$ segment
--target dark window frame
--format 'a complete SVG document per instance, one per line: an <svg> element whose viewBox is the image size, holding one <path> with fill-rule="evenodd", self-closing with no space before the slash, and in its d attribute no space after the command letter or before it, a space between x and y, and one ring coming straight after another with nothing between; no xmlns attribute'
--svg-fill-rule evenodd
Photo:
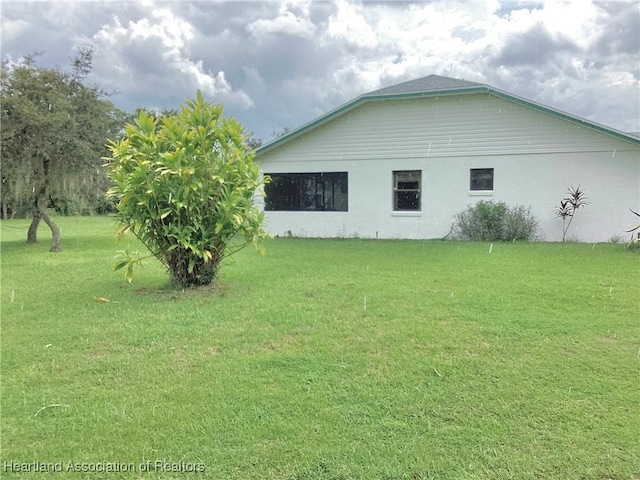
<svg viewBox="0 0 640 480"><path fill-rule="evenodd" d="M470 168L470 180L469 187L470 191L494 191L495 176L495 172L494 168Z"/></svg>
<svg viewBox="0 0 640 480"><path fill-rule="evenodd" d="M265 211L313 211L348 212L348 172L306 172L296 173L284 172L282 173L264 173L272 179L265 187Z"/></svg>
<svg viewBox="0 0 640 480"><path fill-rule="evenodd" d="M422 170L399 170L392 172L393 190L393 211L398 212L408 211L409 212L421 211L422 183Z"/></svg>

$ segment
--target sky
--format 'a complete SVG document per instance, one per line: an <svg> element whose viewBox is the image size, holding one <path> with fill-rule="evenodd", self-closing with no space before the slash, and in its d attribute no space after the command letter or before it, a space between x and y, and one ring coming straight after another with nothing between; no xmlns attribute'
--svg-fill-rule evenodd
<svg viewBox="0 0 640 480"><path fill-rule="evenodd" d="M640 2L636 0L544 0L318 1L129 1L0 1L2 58L17 62L25 55L42 52L36 59L40 66L67 68L78 47L94 48L93 69L88 81L100 84L117 107L131 113L137 106L160 110L179 107L199 90L212 102L224 104L225 114L236 118L255 137L267 141L284 128L296 128L362 94L397 83L434 74L488 84L496 88L625 132L640 132Z"/></svg>

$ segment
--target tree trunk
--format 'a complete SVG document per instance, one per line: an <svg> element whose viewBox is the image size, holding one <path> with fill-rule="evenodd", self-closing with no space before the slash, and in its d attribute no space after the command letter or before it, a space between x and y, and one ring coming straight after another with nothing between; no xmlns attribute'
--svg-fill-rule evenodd
<svg viewBox="0 0 640 480"><path fill-rule="evenodd" d="M33 217L32 222L28 230L28 236L27 243L37 243L37 229L40 222L42 219L48 225L52 233L52 241L50 249L51 252L57 252L61 251L60 242L60 229L51 218L47 212L48 202L45 196L38 196L35 201L33 212Z"/></svg>
<svg viewBox="0 0 640 480"><path fill-rule="evenodd" d="M7 204L6 202L2 202L2 214L1 218L4 219L8 219L8 209Z"/></svg>
<svg viewBox="0 0 640 480"><path fill-rule="evenodd" d="M47 225L48 225L51 230L52 234L52 244L51 242L50 252L57 252L61 251L60 242L60 228L56 225L48 214L45 207L41 212L42 218Z"/></svg>
<svg viewBox="0 0 640 480"><path fill-rule="evenodd" d="M49 188L49 173L50 161L47 159L43 159L43 165L44 183L41 188L39 195L36 198L36 206L40 213L42 218L52 231L52 241L50 249L50 252L58 252L61 250L60 243L60 229L53 221L47 212L49 194L48 196Z"/></svg>
<svg viewBox="0 0 640 480"><path fill-rule="evenodd" d="M37 231L41 218L40 212L37 207L33 207L33 218L28 230L27 243L37 243Z"/></svg>

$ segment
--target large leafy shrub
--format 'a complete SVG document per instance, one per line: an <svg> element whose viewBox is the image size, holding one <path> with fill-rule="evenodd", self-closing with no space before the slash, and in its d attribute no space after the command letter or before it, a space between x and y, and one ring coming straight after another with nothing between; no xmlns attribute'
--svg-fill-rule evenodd
<svg viewBox="0 0 640 480"><path fill-rule="evenodd" d="M257 246L267 235L263 228L263 213L254 203L255 192L262 193L263 181L257 164L246 146L242 126L233 119L223 117L223 107L205 102L199 91L195 100L188 100L179 114L158 119L142 109L134 124L127 125L123 139L110 142L109 176L115 185L106 194L116 202L116 215L120 225L119 233L132 232L170 271L173 284L177 286L207 285L215 278L221 261L241 248L253 243ZM140 261L128 255L115 268L127 267L129 282L132 266Z"/></svg>
<svg viewBox="0 0 640 480"><path fill-rule="evenodd" d="M529 207L518 205L510 207L503 202L485 201L479 201L475 205L471 205L465 210L455 215L453 230L453 234L455 238L474 241L511 241L515 240L530 241L536 238L538 224Z"/></svg>

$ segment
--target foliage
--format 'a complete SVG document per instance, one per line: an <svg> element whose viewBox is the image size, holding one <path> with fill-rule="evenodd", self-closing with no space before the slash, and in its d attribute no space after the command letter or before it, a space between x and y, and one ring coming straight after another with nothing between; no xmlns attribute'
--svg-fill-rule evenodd
<svg viewBox="0 0 640 480"><path fill-rule="evenodd" d="M119 260L117 262L114 266L114 270L125 269L125 278L128 283L132 283L134 271L134 267L138 266L142 266L142 260L147 257L142 257L140 252L136 251L131 253L129 250L119 250L118 253Z"/></svg>
<svg viewBox="0 0 640 480"><path fill-rule="evenodd" d="M628 241L627 247L629 248L635 245L640 245L640 223L631 229L627 230L627 233L631 233L631 237L629 243ZM630 209L631 212L635 215L639 217L640 217L640 213L637 212Z"/></svg>
<svg viewBox="0 0 640 480"><path fill-rule="evenodd" d="M263 143L261 139L253 137L250 137L246 139L246 144L248 149L252 151L262 146Z"/></svg>
<svg viewBox="0 0 640 480"><path fill-rule="evenodd" d="M258 166L245 146L242 126L233 119L223 117L223 107L206 102L199 91L195 100L187 100L180 114L158 119L142 109L134 123L127 125L124 137L119 141L110 141L109 177L115 183L107 195L116 202L116 214L120 224L119 235L131 231L170 271L173 284L177 286L207 285L215 278L220 264L225 258L253 242L258 248L267 235L262 226L264 215L254 203L254 194L262 192L263 182ZM128 264L120 262L119 266L123 268Z"/></svg>
<svg viewBox="0 0 640 480"><path fill-rule="evenodd" d="M503 202L497 202L481 200L474 205L470 206L464 211L456 214L453 229L453 236L458 239L476 241L510 241L517 240L530 241L535 239L538 224L529 207L518 205L510 207Z"/></svg>
<svg viewBox="0 0 640 480"><path fill-rule="evenodd" d="M79 49L77 56L73 59L71 72L36 66L34 55L26 57L19 64L11 64L6 60L2 62L1 76L2 108L2 214L4 218L17 212L32 214L32 222L28 230L28 243L37 241L37 229L41 218L50 226L53 235L51 251L58 251L60 247L59 231L46 210L53 206L62 211L69 211L70 206L90 203L106 190L106 176L99 159L106 153L105 143L121 129L120 114L110 101L103 99L104 93L98 86L85 84L84 79L91 70L92 49Z"/></svg>
<svg viewBox="0 0 640 480"><path fill-rule="evenodd" d="M292 131L292 128L288 127L284 127L284 128L273 130L271 135L275 138L279 138L286 135Z"/></svg>
<svg viewBox="0 0 640 480"><path fill-rule="evenodd" d="M505 219L503 240L509 241L516 240L532 241L536 239L538 227L538 223L531 211L531 207L526 207L522 205L517 205L508 208Z"/></svg>
<svg viewBox="0 0 640 480"><path fill-rule="evenodd" d="M577 210L584 207L589 204L583 190L579 186L575 188L571 185L568 189L568 195L561 200L559 206L554 211L555 215L563 219L563 229L562 242L566 242L566 235Z"/></svg>

